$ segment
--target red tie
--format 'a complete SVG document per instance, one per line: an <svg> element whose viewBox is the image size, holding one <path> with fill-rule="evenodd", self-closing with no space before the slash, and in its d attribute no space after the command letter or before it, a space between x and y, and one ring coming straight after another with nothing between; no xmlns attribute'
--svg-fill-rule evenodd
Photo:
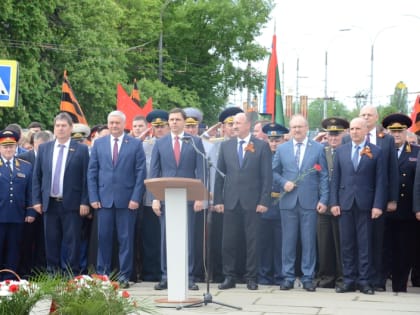
<svg viewBox="0 0 420 315"><path fill-rule="evenodd" d="M116 164L118 159L118 138L114 138L113 154L113 158L112 160L114 168Z"/></svg>
<svg viewBox="0 0 420 315"><path fill-rule="evenodd" d="M174 147L174 155L176 162L177 166L179 165L180 157L180 146L179 137L177 136L175 136Z"/></svg>

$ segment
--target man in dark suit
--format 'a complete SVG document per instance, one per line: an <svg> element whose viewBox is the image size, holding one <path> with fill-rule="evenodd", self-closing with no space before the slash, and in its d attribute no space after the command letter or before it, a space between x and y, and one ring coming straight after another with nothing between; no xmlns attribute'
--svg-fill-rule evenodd
<svg viewBox="0 0 420 315"><path fill-rule="evenodd" d="M389 133L394 137L398 159L399 171L399 198L396 211L388 213L385 219L385 243L389 245L384 248L384 263L386 274L392 275L392 288L393 292L407 292L407 283L411 267L412 257L416 243L415 236L416 221L413 211L413 186L415 178L419 148L417 145L413 145L407 142L407 129L413 124L409 116L399 113L395 113L384 118L382 122L383 127L388 129Z"/></svg>
<svg viewBox="0 0 420 315"><path fill-rule="evenodd" d="M329 186L328 169L323 146L317 142L308 139L307 134L309 127L306 118L301 115L294 115L289 122L292 139L278 147L272 163L274 183L279 184L283 191L283 195L279 202L282 224L282 260L284 281L280 286L280 290L289 290L293 288L296 277L295 270L295 264L299 230L301 238L302 254L301 269L303 274L300 279L305 290L312 292L316 290L313 280L316 262L316 239L317 213L324 213L327 209L329 194Z"/></svg>
<svg viewBox="0 0 420 315"><path fill-rule="evenodd" d="M258 290L257 279L258 266L257 247L257 239L260 214L266 212L271 202L271 186L272 182L271 161L272 157L270 149L267 143L252 136L250 132L251 123L245 113L237 113L234 118L234 126L236 137L221 143L218 161L218 168L225 176L224 178L217 172L215 181L214 196L215 211L224 212L223 223L223 232L222 249L224 282L219 285L219 289L228 289L236 286L236 266L238 237L244 230L246 254L246 271L247 289L252 290Z"/></svg>
<svg viewBox="0 0 420 315"><path fill-rule="evenodd" d="M336 288L336 292L341 293L355 291L357 283L361 292L365 294L374 294L374 290L369 281L369 274L371 262L372 238L372 220L378 219L382 214L386 206L386 187L382 184L387 181L381 149L373 144L366 141L367 125L363 118L354 118L350 124L350 136L352 141L342 145L337 149L331 183L331 197L330 202L332 215L339 216L340 241L343 265L343 285Z"/></svg>
<svg viewBox="0 0 420 315"><path fill-rule="evenodd" d="M25 223L24 225L23 240L21 248L21 260L19 270L19 274L22 276L26 276L35 271L44 270L46 266L45 253L44 227L43 223L43 219L39 213L36 219L33 223ZM38 131L33 136L34 148L19 155L18 157L30 163L34 166L37 153L40 144L53 140L53 136L51 132L43 131Z"/></svg>
<svg viewBox="0 0 420 315"><path fill-rule="evenodd" d="M31 207L32 166L28 162L15 157L18 138L18 134L10 130L4 130L0 132L0 269L9 269L17 273L21 250L20 250L25 222L31 224L35 221L36 213ZM14 274L4 272L0 274L0 280L14 279Z"/></svg>
<svg viewBox="0 0 420 315"><path fill-rule="evenodd" d="M54 120L54 134L57 139L40 145L35 163L33 179L33 207L39 213L43 213L44 221L46 259L48 272L54 273L61 270L60 261L62 246L67 249L67 260L65 264L75 275L79 273L80 261L81 217L89 214L89 207L87 185L87 170L89 159L88 147L71 139L71 135L73 123L71 117L66 113L59 113Z"/></svg>
<svg viewBox="0 0 420 315"><path fill-rule="evenodd" d="M318 257L317 286L323 288L335 288L337 284L342 282L342 265L340 248L339 229L339 225L338 218L332 215L329 208L325 213L318 214L317 233ZM322 125L327 134L327 142L324 148L328 166L329 179L331 179L333 168L333 162L337 148L341 145L343 136L349 127L349 121L338 117L331 117L323 120Z"/></svg>
<svg viewBox="0 0 420 315"><path fill-rule="evenodd" d="M109 275L111 271L113 236L115 230L118 240L120 270L118 276L121 288L128 288L133 265L134 235L136 212L139 208L144 192L144 180L146 176L146 159L141 141L123 133L126 121L125 114L117 110L108 114L108 127L110 131L110 135L102 137L96 140L91 150L91 157L89 162L88 179L89 196L91 207L97 211L98 221L98 242L97 273Z"/></svg>
<svg viewBox="0 0 420 315"><path fill-rule="evenodd" d="M168 135L156 140L152 153L150 171L150 178L167 177L175 177L198 178L203 180L204 176L203 165L203 159L201 155L195 151L192 142L193 140L196 146L204 155L204 150L202 142L200 138L184 133L184 128L186 117L185 112L179 108L174 108L169 113L168 123L171 131ZM196 200L193 206L189 201L188 206L188 258L189 290L198 290L193 274L195 267L194 255L195 241L194 237L195 231L195 212L203 210L203 202L200 200ZM152 208L155 214L160 218L161 228L161 259L162 277L160 282L155 285L155 290L163 290L167 288L167 267L166 244L166 232L165 209L160 200L154 199L152 203ZM182 142L184 136L190 137L189 142Z"/></svg>
<svg viewBox="0 0 420 315"><path fill-rule="evenodd" d="M383 250L388 244L384 243L385 223L385 218L387 214L396 210L399 190L398 181L394 179L399 177L398 164L394 141L393 137L385 133L381 130L382 126L377 126L379 116L376 108L371 105L367 105L361 108L359 116L367 122L368 133L366 137L366 141L378 146L382 149L382 153L385 165L384 168L387 173L387 180L381 184L385 186L386 192L386 199L387 203L385 215L381 216L372 222L372 233L373 237L372 248L372 264L370 280L376 291L385 291L385 287L387 276L384 272L383 267Z"/></svg>

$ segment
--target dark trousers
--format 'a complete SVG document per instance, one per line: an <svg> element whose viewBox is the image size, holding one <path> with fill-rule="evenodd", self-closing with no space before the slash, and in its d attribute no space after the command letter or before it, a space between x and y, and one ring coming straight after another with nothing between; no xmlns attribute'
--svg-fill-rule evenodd
<svg viewBox="0 0 420 315"><path fill-rule="evenodd" d="M115 229L118 242L119 274L119 281L128 281L132 272L134 240L134 229L136 214L136 210L131 210L127 208L102 208L97 210L98 220L98 245L97 272L100 274L104 274L109 275L111 271L112 261L114 231Z"/></svg>
<svg viewBox="0 0 420 315"><path fill-rule="evenodd" d="M247 280L257 281L257 266L258 262L257 255L257 240L258 226L260 223L260 216L256 213L255 209L242 209L239 205L234 209L225 209L224 213L222 249L223 272L226 277L238 278L236 271L237 265L236 263L238 258L237 245L240 242L245 243L246 251L246 271L244 277ZM243 239L239 239L240 235L245 235Z"/></svg>
<svg viewBox="0 0 420 315"><path fill-rule="evenodd" d="M259 284L270 285L275 284L280 285L283 279L282 272L282 234L281 219L269 219L261 218L258 236L259 263L258 280Z"/></svg>
<svg viewBox="0 0 420 315"><path fill-rule="evenodd" d="M325 288L334 288L337 281L342 282L342 265L340 247L339 224L338 217L326 214L318 214L317 233L318 259L317 286Z"/></svg>
<svg viewBox="0 0 420 315"><path fill-rule="evenodd" d="M160 258L160 225L159 218L156 216L151 207L147 206L144 206L143 211L143 217L141 223L142 254L142 279L145 281L159 281L161 277Z"/></svg>
<svg viewBox="0 0 420 315"><path fill-rule="evenodd" d="M210 273L209 278L214 282L223 282L222 252L222 247L223 225L223 214L212 211L209 216L209 220L208 224L210 232L210 239L209 243L210 247L209 257L210 261L210 266L208 266Z"/></svg>
<svg viewBox="0 0 420 315"><path fill-rule="evenodd" d="M385 216L381 215L379 218L372 220L372 264L370 274L370 280L371 284L375 287L385 287L387 276L384 271L383 266L383 252L384 242L385 220Z"/></svg>
<svg viewBox="0 0 420 315"><path fill-rule="evenodd" d="M412 285L416 287L420 287L420 242L416 241L414 245L413 254L413 260L411 264L412 268L411 273L411 279ZM420 221L416 220L414 224L414 232L415 234L414 239L416 240L420 240Z"/></svg>
<svg viewBox="0 0 420 315"><path fill-rule="evenodd" d="M67 252L65 264L66 268L70 268L71 272L75 275L79 274L80 270L80 256L81 226L82 222L79 209L70 211L63 208L61 200L60 202L50 198L48 210L43 214L44 222L45 244L47 271L53 273L61 271L62 246L65 246Z"/></svg>
<svg viewBox="0 0 420 315"><path fill-rule="evenodd" d="M384 269L386 274L392 275L392 288L393 292L407 292L407 284L410 271L414 246L416 241L414 232L415 224L414 220L402 220L386 218L385 223L385 242L387 245L384 251Z"/></svg>
<svg viewBox="0 0 420 315"><path fill-rule="evenodd" d="M0 269L9 269L17 273L18 271L18 265L20 256L21 248L20 248L22 239L24 223L0 223ZM15 279L15 276L11 273L2 272L0 275L0 281L8 279Z"/></svg>
<svg viewBox="0 0 420 315"><path fill-rule="evenodd" d="M46 266L45 249L44 230L43 219L40 215L33 223L24 223L22 244L21 247L21 257L19 265L19 274L21 277L33 274L33 272L37 272L45 270Z"/></svg>
<svg viewBox="0 0 420 315"><path fill-rule="evenodd" d="M368 210L361 210L354 205L350 210L342 211L339 219L340 241L343 266L343 280L345 284L352 285L357 283L362 286L369 284L369 277L371 253L372 225L371 212Z"/></svg>
<svg viewBox="0 0 420 315"><path fill-rule="evenodd" d="M141 277L143 266L143 260L142 231L143 212L143 208L141 205L136 214L134 231L133 254L133 264L132 273L129 279L134 282L141 282Z"/></svg>

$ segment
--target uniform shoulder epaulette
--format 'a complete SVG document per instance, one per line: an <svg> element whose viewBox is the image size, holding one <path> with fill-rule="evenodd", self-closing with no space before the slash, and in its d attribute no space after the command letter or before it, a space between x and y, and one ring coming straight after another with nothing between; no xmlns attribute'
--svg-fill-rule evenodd
<svg viewBox="0 0 420 315"><path fill-rule="evenodd" d="M19 163L20 162L28 164L32 164L28 161L20 158L16 158L18 161L19 159Z"/></svg>

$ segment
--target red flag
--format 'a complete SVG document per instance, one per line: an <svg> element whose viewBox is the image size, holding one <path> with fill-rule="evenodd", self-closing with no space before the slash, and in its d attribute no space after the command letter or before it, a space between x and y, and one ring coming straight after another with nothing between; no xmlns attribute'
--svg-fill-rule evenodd
<svg viewBox="0 0 420 315"><path fill-rule="evenodd" d="M126 128L132 130L132 122L134 117L138 115L147 116L148 113L153 110L152 102L152 98L149 98L147 102L143 108L139 107L131 98L119 83L117 86L117 109L123 112L126 116Z"/></svg>
<svg viewBox="0 0 420 315"><path fill-rule="evenodd" d="M64 72L62 87L62 93L60 107L60 111L69 113L72 118L73 122L88 125L87 121L83 112L75 96L67 77L67 73L65 69Z"/></svg>
<svg viewBox="0 0 420 315"><path fill-rule="evenodd" d="M262 112L267 114L271 114L272 118L272 121L284 125L285 121L284 120L283 107L281 93L279 72L278 69L278 65L276 47L276 36L274 33L272 41L272 50L271 55L269 61L267 72L264 92L263 97L263 107Z"/></svg>
<svg viewBox="0 0 420 315"><path fill-rule="evenodd" d="M412 125L409 129L412 133L413 132L417 134L420 134L420 94L419 94L416 99L411 115Z"/></svg>

